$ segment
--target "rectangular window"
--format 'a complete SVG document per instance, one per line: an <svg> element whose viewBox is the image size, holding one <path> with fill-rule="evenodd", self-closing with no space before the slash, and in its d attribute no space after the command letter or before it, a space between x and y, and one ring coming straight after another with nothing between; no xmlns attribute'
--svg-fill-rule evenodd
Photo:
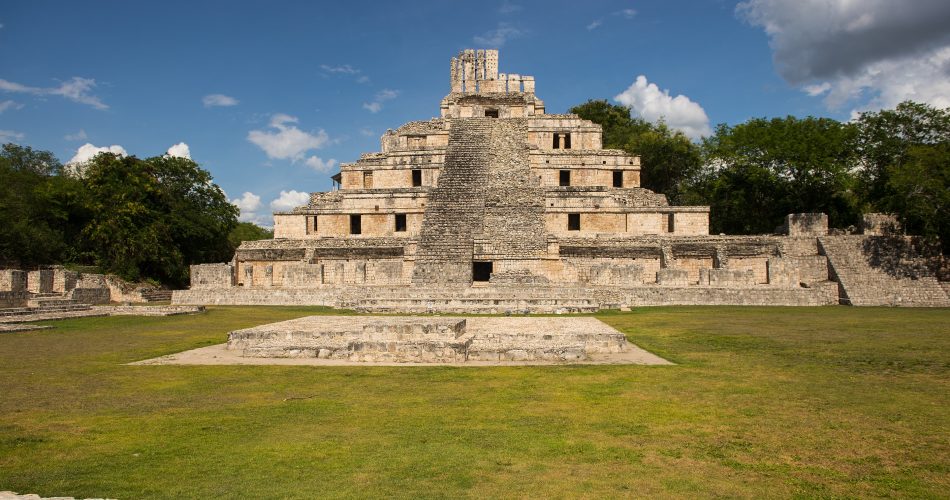
<svg viewBox="0 0 950 500"><path fill-rule="evenodd" d="M498 118L499 116L499 111L496 109L488 109L490 110L485 110L485 117L494 118Z"/></svg>
<svg viewBox="0 0 950 500"><path fill-rule="evenodd" d="M361 234L361 215L355 214L350 214L350 234L357 235Z"/></svg>
<svg viewBox="0 0 950 500"><path fill-rule="evenodd" d="M623 187L623 171L619 170L615 170L613 173L613 187L618 188Z"/></svg>
<svg viewBox="0 0 950 500"><path fill-rule="evenodd" d="M406 214L395 214L395 225L394 232L405 232L407 223Z"/></svg>
<svg viewBox="0 0 950 500"><path fill-rule="evenodd" d="M422 170L416 169L411 171L412 183L412 187L418 187L422 186Z"/></svg>
<svg viewBox="0 0 950 500"><path fill-rule="evenodd" d="M363 171L363 189L369 189L373 187L373 173L369 171Z"/></svg>
<svg viewBox="0 0 950 500"><path fill-rule="evenodd" d="M568 231L580 231L580 213L569 213L568 216Z"/></svg>
<svg viewBox="0 0 950 500"><path fill-rule="evenodd" d="M563 146L564 149L571 149L571 135L570 133L567 133L563 134L564 139Z"/></svg>
<svg viewBox="0 0 950 500"><path fill-rule="evenodd" d="M671 213L667 214L667 230L669 233L673 233L675 229L674 222L674 213Z"/></svg>
<svg viewBox="0 0 950 500"><path fill-rule="evenodd" d="M552 133L553 139L552 149L560 149L560 134L558 133Z"/></svg>
<svg viewBox="0 0 950 500"><path fill-rule="evenodd" d="M571 186L571 174L570 170L559 170L559 186Z"/></svg>
<svg viewBox="0 0 950 500"><path fill-rule="evenodd" d="M316 234L318 229L317 222L317 216L311 216L307 217L306 224L306 234Z"/></svg>

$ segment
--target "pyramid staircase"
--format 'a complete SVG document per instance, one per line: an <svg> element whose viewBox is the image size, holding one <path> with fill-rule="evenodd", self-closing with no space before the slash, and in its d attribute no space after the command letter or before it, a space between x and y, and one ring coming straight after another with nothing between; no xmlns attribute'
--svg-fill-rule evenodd
<svg viewBox="0 0 950 500"><path fill-rule="evenodd" d="M471 283L473 248L473 231L483 226L486 190L485 179L488 175L489 159L489 144L493 128L499 120L488 118L465 118L452 120L444 166L436 187L430 191L419 237L412 281L414 285L447 285L466 286Z"/></svg>

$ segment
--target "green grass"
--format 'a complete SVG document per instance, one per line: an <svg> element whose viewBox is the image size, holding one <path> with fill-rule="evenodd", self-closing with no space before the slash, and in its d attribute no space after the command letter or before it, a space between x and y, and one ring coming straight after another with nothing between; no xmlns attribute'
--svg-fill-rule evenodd
<svg viewBox="0 0 950 500"><path fill-rule="evenodd" d="M679 364L672 366L421 367L127 366L129 362L222 342L228 330L328 311L320 308L218 307L200 316L91 318L56 322L54 330L0 335L0 490L83 497L311 498L316 496L507 497L725 496L732 497L947 497L950 479L950 310L851 308L656 308L598 315L641 346Z"/></svg>

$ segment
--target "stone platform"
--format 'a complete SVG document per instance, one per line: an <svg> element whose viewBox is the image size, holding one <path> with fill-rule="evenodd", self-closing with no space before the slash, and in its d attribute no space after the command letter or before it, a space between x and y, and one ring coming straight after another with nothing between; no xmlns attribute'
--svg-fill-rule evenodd
<svg viewBox="0 0 950 500"><path fill-rule="evenodd" d="M669 362L628 342L622 333L594 318L511 317L371 316L311 316L230 332L228 344L203 348L136 363L141 364L269 364L336 365L378 364L389 365L486 365L580 363L603 364L669 364Z"/></svg>

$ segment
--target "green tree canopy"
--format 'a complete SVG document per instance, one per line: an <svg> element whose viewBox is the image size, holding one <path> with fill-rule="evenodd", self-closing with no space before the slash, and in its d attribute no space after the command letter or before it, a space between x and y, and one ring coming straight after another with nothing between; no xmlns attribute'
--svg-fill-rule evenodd
<svg viewBox="0 0 950 500"><path fill-rule="evenodd" d="M655 124L631 116L630 108L624 106L611 104L605 100L591 100L584 104L573 107L569 111L603 126L603 144L604 148L621 149L631 154L641 156L641 186L666 195L672 203L679 203L684 195L684 189L688 181L697 174L702 163L701 150L681 132L672 130L663 121Z"/></svg>
<svg viewBox="0 0 950 500"><path fill-rule="evenodd" d="M239 222L230 233L228 238L231 248L235 249L244 241L253 241L273 238L273 231L264 228L249 222Z"/></svg>
<svg viewBox="0 0 950 500"><path fill-rule="evenodd" d="M886 211L893 208L885 201L893 194L889 186L890 174L895 169L899 170L910 160L912 148L950 143L950 108L940 109L925 104L906 101L891 109L862 113L856 122L859 132L856 148L861 163L860 176L863 197L872 210Z"/></svg>
<svg viewBox="0 0 950 500"><path fill-rule="evenodd" d="M94 256L97 266L130 279L148 277L179 286L187 283L189 264L227 260L231 249L227 237L236 224L237 208L230 204L220 189L212 183L210 174L188 158L157 157L142 160L133 156L122 157L102 152L85 165L82 176L88 195L91 219L83 232L83 244Z"/></svg>
<svg viewBox="0 0 950 500"><path fill-rule="evenodd" d="M69 253L68 238L75 237L77 225L81 226L82 222L76 220L84 214L76 205L81 196L77 182L54 175L62 170L62 165L51 153L13 144L4 144L0 153L0 265L9 266L28 267L60 261Z"/></svg>
<svg viewBox="0 0 950 500"><path fill-rule="evenodd" d="M694 196L704 199L711 205L712 231L743 234L769 232L779 225L786 214L804 212L825 212L834 227L843 227L857 222L859 213L853 189L852 171L855 165L856 128L832 119L808 117L801 119L790 116L770 120L763 118L753 119L735 126L719 125L714 135L704 140L705 171L693 183Z"/></svg>

